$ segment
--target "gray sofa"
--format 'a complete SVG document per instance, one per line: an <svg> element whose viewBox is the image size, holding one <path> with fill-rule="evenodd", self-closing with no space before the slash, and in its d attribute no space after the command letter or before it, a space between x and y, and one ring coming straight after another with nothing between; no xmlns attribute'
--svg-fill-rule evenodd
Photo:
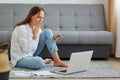
<svg viewBox="0 0 120 80"><path fill-rule="evenodd" d="M46 12L46 15L43 23L42 26L43 30L45 28L50 28L53 30L54 34L58 33L62 33L64 36L64 38L58 41L57 42L59 49L59 54L60 58L69 58L72 52L84 51L89 50L94 50L93 57L91 58L97 58L108 59L110 55L110 47L113 42L113 40L112 33L107 31L106 32L106 27L104 11L104 6L101 4L0 4L0 42L10 42L12 32L17 22L19 22L24 19L31 7L35 5L38 6L40 6L44 8ZM39 55L42 56L43 58L47 57L50 57L50 55L46 47L45 47L41 54Z"/></svg>

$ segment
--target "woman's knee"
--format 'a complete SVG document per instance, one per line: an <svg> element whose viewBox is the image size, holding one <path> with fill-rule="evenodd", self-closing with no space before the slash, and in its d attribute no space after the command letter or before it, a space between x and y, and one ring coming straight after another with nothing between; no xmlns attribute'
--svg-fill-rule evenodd
<svg viewBox="0 0 120 80"><path fill-rule="evenodd" d="M53 33L51 29L47 28L46 30L45 28L45 32L48 38L49 35L50 36L54 37L53 36Z"/></svg>
<svg viewBox="0 0 120 80"><path fill-rule="evenodd" d="M53 31L49 28L46 28L45 31L49 33L50 32L51 32Z"/></svg>
<svg viewBox="0 0 120 80"><path fill-rule="evenodd" d="M44 60L40 57L35 57L34 60L33 67L34 65L33 69L37 69L35 70L43 68L45 65L45 64Z"/></svg>

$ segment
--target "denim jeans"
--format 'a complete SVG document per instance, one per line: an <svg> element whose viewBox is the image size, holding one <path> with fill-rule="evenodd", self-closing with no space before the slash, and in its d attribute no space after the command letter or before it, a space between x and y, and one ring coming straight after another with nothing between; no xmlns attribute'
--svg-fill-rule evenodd
<svg viewBox="0 0 120 80"><path fill-rule="evenodd" d="M43 31L40 35L38 46L36 50L33 55L34 56L29 56L21 59L17 62L16 67L21 67L35 69L39 69L44 67L45 65L45 64L44 60L40 57L37 56L41 53L41 52L45 45L46 45L50 53L51 54L52 54L57 51L58 51L58 48L54 39L53 38L53 34L51 30L52 29L47 29L43 30Z"/></svg>

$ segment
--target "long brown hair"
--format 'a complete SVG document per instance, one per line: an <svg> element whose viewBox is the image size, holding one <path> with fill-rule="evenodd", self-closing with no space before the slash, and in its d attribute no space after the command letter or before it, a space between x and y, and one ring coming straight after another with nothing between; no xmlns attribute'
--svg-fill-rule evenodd
<svg viewBox="0 0 120 80"><path fill-rule="evenodd" d="M40 7L36 6L34 6L34 8L33 6L24 20L16 24L17 26L25 24L30 23L31 19L31 16L33 16L41 11L43 11L45 13L44 9Z"/></svg>

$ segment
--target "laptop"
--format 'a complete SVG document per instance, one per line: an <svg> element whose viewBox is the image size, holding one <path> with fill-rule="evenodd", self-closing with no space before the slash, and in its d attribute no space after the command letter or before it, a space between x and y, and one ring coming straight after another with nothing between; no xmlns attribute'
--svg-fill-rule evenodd
<svg viewBox="0 0 120 80"><path fill-rule="evenodd" d="M68 66L68 68L57 69L55 70L50 71L50 72L60 74L69 74L78 72L82 72L87 70L89 66L93 52L93 50L89 51L77 52L72 53L70 59Z"/></svg>

